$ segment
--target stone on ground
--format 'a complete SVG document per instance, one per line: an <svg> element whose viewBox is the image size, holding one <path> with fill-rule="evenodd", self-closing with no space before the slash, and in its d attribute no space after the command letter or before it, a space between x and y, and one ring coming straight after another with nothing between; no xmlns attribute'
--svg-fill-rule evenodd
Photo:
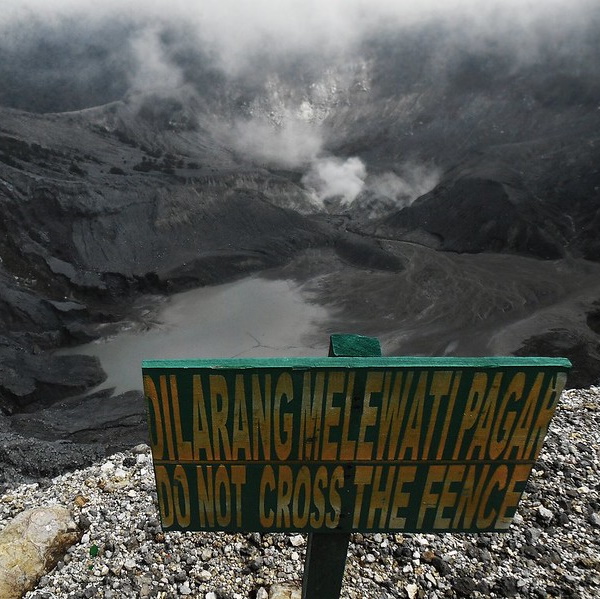
<svg viewBox="0 0 600 599"><path fill-rule="evenodd" d="M16 599L35 586L39 578L55 566L69 547L79 540L80 533L68 509L60 506L50 506L30 509L20 513L0 532L0 598L5 599Z"/></svg>
<svg viewBox="0 0 600 599"><path fill-rule="evenodd" d="M269 599L301 599L301 590L297 587L289 585L277 584L271 586L269 593Z"/></svg>

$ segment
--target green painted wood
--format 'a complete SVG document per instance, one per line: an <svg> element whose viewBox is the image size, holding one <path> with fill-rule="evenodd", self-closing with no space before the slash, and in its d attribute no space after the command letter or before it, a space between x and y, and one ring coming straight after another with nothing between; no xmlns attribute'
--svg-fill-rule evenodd
<svg viewBox="0 0 600 599"><path fill-rule="evenodd" d="M320 598L325 599L339 599L341 590L350 537L350 533L331 534L313 533L308 535L308 541L303 578L302 599ZM330 336L329 357L367 356L374 357L381 356L381 347L378 339L356 335L337 335Z"/></svg>
<svg viewBox="0 0 600 599"><path fill-rule="evenodd" d="M524 366L531 367L536 366L541 367L568 368L572 366L570 360L563 358L541 357L486 357L474 358L452 357L378 357L373 358L363 357L339 357L325 358L321 357L309 358L304 357L292 358L247 358L166 360L146 360L141 363L144 370L163 369L208 369L212 370L233 369L243 370L248 369L283 368L303 369L324 368L402 367L443 368L500 368Z"/></svg>
<svg viewBox="0 0 600 599"><path fill-rule="evenodd" d="M341 591L350 537L350 534L334 534L328 535L316 533L309 535L303 576L302 599L339 599Z"/></svg>
<svg viewBox="0 0 600 599"><path fill-rule="evenodd" d="M377 338L351 334L334 334L330 336L329 357L381 357L382 353L380 343Z"/></svg>

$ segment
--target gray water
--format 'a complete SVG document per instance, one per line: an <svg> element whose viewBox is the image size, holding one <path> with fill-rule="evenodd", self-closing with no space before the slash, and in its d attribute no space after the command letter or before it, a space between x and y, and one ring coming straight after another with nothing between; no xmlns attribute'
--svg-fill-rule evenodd
<svg viewBox="0 0 600 599"><path fill-rule="evenodd" d="M81 353L98 357L109 379L98 389L112 387L118 393L141 388L141 361L145 359L164 359L225 357L326 356L329 339L323 328L328 316L327 310L304 299L297 284L283 280L269 280L253 277L228 284L201 288L177 294L169 298L153 319L150 328L133 325L112 337L70 349L68 353Z"/></svg>

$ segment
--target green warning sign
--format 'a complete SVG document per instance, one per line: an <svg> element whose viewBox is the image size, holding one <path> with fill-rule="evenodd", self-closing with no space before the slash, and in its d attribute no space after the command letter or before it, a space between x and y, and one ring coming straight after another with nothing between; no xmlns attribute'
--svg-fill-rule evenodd
<svg viewBox="0 0 600 599"><path fill-rule="evenodd" d="M144 389L147 400L151 443L162 522L165 529L190 530L338 532L360 531L455 532L501 531L508 528L542 444L570 367L568 360L556 358L373 358L148 361L143 363Z"/></svg>

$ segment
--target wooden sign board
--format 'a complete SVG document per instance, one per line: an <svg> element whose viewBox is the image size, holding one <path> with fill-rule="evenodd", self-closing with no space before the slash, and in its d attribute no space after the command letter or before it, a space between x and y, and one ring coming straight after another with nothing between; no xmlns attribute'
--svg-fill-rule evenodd
<svg viewBox="0 0 600 599"><path fill-rule="evenodd" d="M356 531L457 532L503 531L508 528L542 444L570 367L569 360L557 358L333 358L287 359L148 361L143 362L144 389L148 404L150 436L162 524L165 530L344 532Z"/></svg>

